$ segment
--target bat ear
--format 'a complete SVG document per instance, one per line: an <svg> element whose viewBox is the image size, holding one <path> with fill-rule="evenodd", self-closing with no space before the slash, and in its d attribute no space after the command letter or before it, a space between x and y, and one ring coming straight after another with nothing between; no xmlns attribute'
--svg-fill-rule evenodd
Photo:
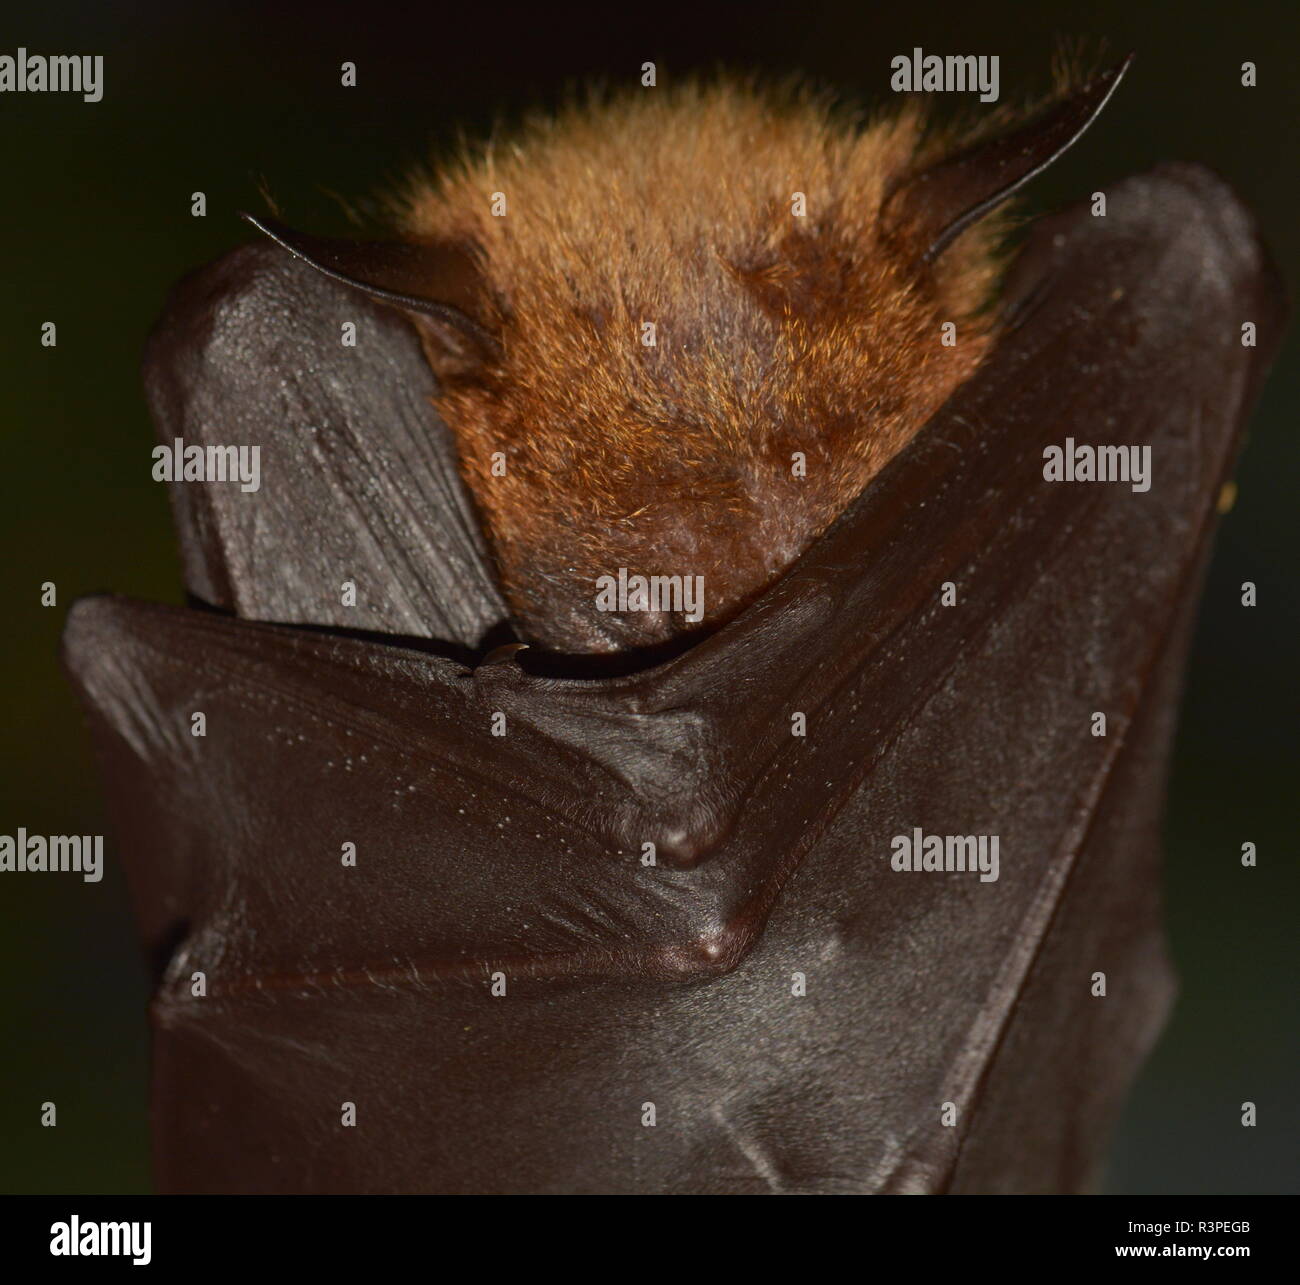
<svg viewBox="0 0 1300 1285"><path fill-rule="evenodd" d="M885 219L894 226L906 228L925 248L921 261L932 262L960 233L988 213L1068 150L1081 136L1104 107L1133 60L1131 53L1124 62L1100 75L1078 91L1048 107L1023 126L972 147L902 181L885 199Z"/></svg>
<svg viewBox="0 0 1300 1285"><path fill-rule="evenodd" d="M323 274L404 312L420 332L430 361L439 375L469 374L500 356L500 346L495 336L470 314L483 298L481 275L469 250L451 243L366 242L318 237L296 231L272 219L244 213L240 216L289 252Z"/></svg>

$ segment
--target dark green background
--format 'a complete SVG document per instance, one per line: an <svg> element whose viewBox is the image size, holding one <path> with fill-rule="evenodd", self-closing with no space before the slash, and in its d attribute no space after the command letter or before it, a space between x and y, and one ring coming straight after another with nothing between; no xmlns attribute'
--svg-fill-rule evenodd
<svg viewBox="0 0 1300 1285"><path fill-rule="evenodd" d="M870 99L887 91L889 58L918 44L930 52L1000 54L1003 97L1048 87L1050 55L1065 36L1140 56L1128 81L1089 137L1034 187L1032 201L1044 209L1165 159L1199 159L1226 176L1257 212L1287 280L1297 280L1296 120L1300 120L1295 5L1093 3L1080 18L1066 5L643 6L577 10L483 4L461 18L432 4L390 21L379 4L254 7L108 4L5 7L1 52L104 54L106 98L93 106L67 95L0 96L3 404L3 491L6 712L0 749L0 832L101 833L106 823L79 713L56 665L56 645L68 602L102 588L176 602L181 597L165 489L149 479L151 436L137 373L142 341L175 279L248 237L233 211L259 208L263 176L290 219L320 232L346 230L332 193L364 198L464 127L473 133L592 75L623 82L654 58L662 77L713 64L803 71ZM1254 423L1239 473L1240 499L1222 530L1200 624L1174 766L1168 830L1168 924L1183 989L1173 1020L1132 1099L1115 1148L1108 1185L1119 1192L1296 1190L1295 820L1296 610L1294 591L1298 382L1293 343L1278 364ZM146 984L112 849L103 883L12 875L2 880L0 1189L91 1192L148 1190ZM1248 578L1260 584L1261 606L1243 611L1236 586ZM1237 854L1244 838L1259 844L1260 867L1243 871ZM58 1102L58 1129L38 1128L39 1102ZM1239 63L1258 62L1260 87L1240 87ZM37 605L43 580L58 583L58 609ZM339 87L339 63L359 64L358 88ZM39 324L58 322L58 348L39 347ZM1259 1127L1240 1127L1239 1103L1258 1103ZM207 193L208 218L190 217L190 194Z"/></svg>

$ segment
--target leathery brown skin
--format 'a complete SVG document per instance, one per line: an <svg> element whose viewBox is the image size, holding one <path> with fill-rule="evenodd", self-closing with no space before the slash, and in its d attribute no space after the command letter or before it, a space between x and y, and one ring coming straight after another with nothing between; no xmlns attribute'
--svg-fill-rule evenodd
<svg viewBox="0 0 1300 1285"><path fill-rule="evenodd" d="M449 485L417 388L424 365L415 335L271 247L242 250L188 282L174 299L150 357L162 438L205 439L224 388L241 435L268 448L260 515L224 491L178 503L188 579L223 613L90 598L71 613L65 657L90 716L146 946L156 960L154 1108L158 1184L167 1191L1075 1191L1093 1186L1109 1128L1172 994L1159 928L1158 830L1163 779L1183 660L1218 495L1282 321L1279 291L1247 214L1222 183L1195 167L1169 167L1111 186L1106 219L1078 206L1035 227L1008 287L1018 319L980 370L775 586L735 621L672 661L612 678L552 678L525 653L474 669L500 606L458 508L426 515L411 499ZM1045 482L1042 449L1065 439L1152 446L1152 489ZM891 870L890 840L913 830L1001 836L999 879ZM347 377L336 377L338 316L362 316L369 345ZM402 523L433 562L414 571L382 535ZM409 636L424 598L438 600L440 647ZM349 484L362 440L380 483ZM355 611L324 590L347 578L364 587ZM442 557L465 571L463 602L449 588ZM207 737L188 737L192 710L206 711ZM1240 346L1243 320L1258 324L1259 348ZM358 844L355 869L338 862L346 841Z"/></svg>

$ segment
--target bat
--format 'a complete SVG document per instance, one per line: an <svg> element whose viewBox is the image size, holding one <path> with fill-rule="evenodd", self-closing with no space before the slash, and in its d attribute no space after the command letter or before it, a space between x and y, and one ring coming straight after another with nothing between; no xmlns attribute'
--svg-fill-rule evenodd
<svg viewBox="0 0 1300 1285"><path fill-rule="evenodd" d="M1249 214L1219 178L1174 164L1107 186L1104 217L1086 202L1037 221L1003 272L987 218L1086 129L1120 79L1117 68L1004 130L931 148L906 113L867 140L869 209L818 213L817 196L859 188L809 182L810 230L770 237L777 213L737 212L727 255L699 269L715 292L702 302L662 263L665 285L632 280L603 313L581 281L546 285L501 241L533 190L511 169L501 228L456 201L490 174L469 166L406 201L407 240L348 245L259 221L273 240L240 248L180 284L148 346L145 383L161 440L262 446L262 490L210 483L172 487L189 607L89 597L70 611L63 654L91 724L143 940L154 968L154 1146L158 1185L165 1191L750 1193L1080 1191L1095 1186L1109 1128L1173 994L1160 932L1158 823L1185 652L1220 495L1284 318L1280 288ZM618 567L704 572L707 611L599 612L591 576ZM721 372L709 365L729 353L748 396L756 355L792 377L826 424L797 424L780 389L754 412L758 446L737 448ZM896 335L899 367L866 388L863 363L835 373L804 342L823 324L845 353L866 335ZM626 378L583 426L571 379L577 333L598 365L620 345ZM771 105L733 89L706 102L725 126ZM882 284L834 298L869 243ZM635 469L611 478L605 431L635 455ZM1084 479L1142 457L1145 478ZM607 426L633 390L642 420ZM817 105L803 101L785 123L798 135ZM788 457L802 450L810 466L800 491Z"/></svg>

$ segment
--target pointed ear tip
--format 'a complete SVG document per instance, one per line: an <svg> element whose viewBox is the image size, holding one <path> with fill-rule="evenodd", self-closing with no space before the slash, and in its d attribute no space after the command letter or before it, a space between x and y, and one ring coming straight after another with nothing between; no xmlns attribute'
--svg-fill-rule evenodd
<svg viewBox="0 0 1300 1285"><path fill-rule="evenodd" d="M239 211L237 216L263 236L275 242L285 248L290 248L285 242L282 231L274 221L268 217L256 215L247 211Z"/></svg>
<svg viewBox="0 0 1300 1285"><path fill-rule="evenodd" d="M1068 102L1083 110L1086 120L1079 131L1080 135L1098 117L1108 104L1129 70L1136 55L1131 52L1119 62L1096 75L1085 85L1068 98Z"/></svg>
<svg viewBox="0 0 1300 1285"><path fill-rule="evenodd" d="M288 226L269 216L257 215L241 210L239 217L269 240L296 258L302 259L318 270L330 275L335 275L308 252L300 235Z"/></svg>
<svg viewBox="0 0 1300 1285"><path fill-rule="evenodd" d="M1096 82L1099 86L1105 86L1112 90L1121 82L1129 71L1136 57L1136 51L1131 51L1117 63L1101 73Z"/></svg>
<svg viewBox="0 0 1300 1285"><path fill-rule="evenodd" d="M284 245L286 234L291 234L291 229L269 216L256 214L246 211L238 211L238 217L264 235Z"/></svg>

